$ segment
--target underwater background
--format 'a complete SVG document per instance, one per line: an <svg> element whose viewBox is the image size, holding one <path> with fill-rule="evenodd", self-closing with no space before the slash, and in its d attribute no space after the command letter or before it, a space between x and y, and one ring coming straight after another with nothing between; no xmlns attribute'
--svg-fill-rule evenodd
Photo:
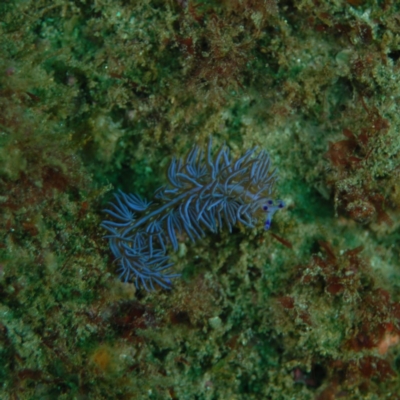
<svg viewBox="0 0 400 400"><path fill-rule="evenodd" d="M50 399L205 399L400 399L400 107L400 4L394 0L1 0L0 5L0 399ZM167 168L173 157L184 158L195 144L205 149L211 135L215 152L225 143L235 159L256 146L268 153L278 177L272 198L283 200L285 207L274 215L270 230L265 230L263 220L253 229L238 223L231 229L221 229L193 242L182 231L177 252L169 251L177 277L168 291L159 287L150 292L121 281L102 223L107 217L103 210L118 190L151 199L156 190L167 183Z"/></svg>

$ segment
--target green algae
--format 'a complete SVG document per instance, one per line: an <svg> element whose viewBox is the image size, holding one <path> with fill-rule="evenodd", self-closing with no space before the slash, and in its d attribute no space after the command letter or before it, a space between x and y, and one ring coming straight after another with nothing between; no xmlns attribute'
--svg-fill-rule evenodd
<svg viewBox="0 0 400 400"><path fill-rule="evenodd" d="M391 398L400 392L398 339L400 334L398 222L400 146L398 113L400 40L399 7L393 2L346 1L342 2L232 0L228 1L133 1L25 0L0 3L0 281L0 397L6 399L328 399L343 394L350 398ZM193 143L206 143L210 134L217 145L226 141L236 155L255 144L267 150L279 172L277 195L289 205L275 217L271 234L260 227L251 231L239 226L232 234L222 231L194 244L185 240L173 260L183 275L170 292L144 293L118 281L100 223L104 216L102 210L116 188L148 197L165 181L165 170L172 156L185 154ZM363 244L361 253L345 253Z"/></svg>

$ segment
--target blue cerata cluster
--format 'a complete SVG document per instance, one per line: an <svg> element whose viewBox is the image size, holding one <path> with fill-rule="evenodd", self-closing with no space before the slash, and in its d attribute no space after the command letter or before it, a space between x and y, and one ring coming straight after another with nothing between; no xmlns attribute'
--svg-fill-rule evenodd
<svg viewBox="0 0 400 400"><path fill-rule="evenodd" d="M187 237L194 241L205 235L205 229L215 233L225 225L231 232L233 224L240 223L250 228L254 227L260 215L266 215L265 228L269 230L274 212L284 207L283 201L271 199L273 186L277 178L276 170L271 170L270 159L264 150L257 152L257 147L249 150L239 158L233 158L227 146L223 145L213 157L211 151L212 144L210 139L206 152L198 146L191 149L184 159L173 158L169 166L167 177L169 183L156 191L153 201L148 201L137 195L121 193L115 194L116 200L106 212L112 217L113 221L103 221L101 225L107 230L111 250L119 265L120 278L125 282L134 281L137 288L141 283L146 290L154 290L154 283L168 290L171 286L171 279L181 275L169 272L172 264L167 253L167 246L171 245L176 252L178 248L178 240Z"/></svg>

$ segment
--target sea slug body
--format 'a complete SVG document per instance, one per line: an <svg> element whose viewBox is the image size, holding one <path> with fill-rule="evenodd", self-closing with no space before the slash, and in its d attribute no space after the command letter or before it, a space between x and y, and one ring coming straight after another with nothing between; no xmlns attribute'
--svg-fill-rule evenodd
<svg viewBox="0 0 400 400"><path fill-rule="evenodd" d="M171 244L175 252L178 248L178 238L185 234L193 241L205 236L205 229L215 233L225 225L230 231L237 222L251 228L255 227L259 217L266 214L265 229L269 229L275 212L284 207L283 201L271 199L274 184L277 178L277 170L271 170L270 159L264 150L257 152L257 147L247 151L240 158L232 158L228 147L224 144L215 155L211 154L212 144L211 137L206 152L198 146L193 147L184 159L173 158L169 166L167 176L169 183L156 191L153 201L148 201L137 195L120 192L115 195L115 201L110 209L105 210L114 220L103 221L101 226L107 230L111 250L119 266L120 278L125 282L134 281L137 289L141 283L146 290L154 290L154 283L168 290L171 286L171 279L181 275L168 272L172 266L167 251L167 246Z"/></svg>

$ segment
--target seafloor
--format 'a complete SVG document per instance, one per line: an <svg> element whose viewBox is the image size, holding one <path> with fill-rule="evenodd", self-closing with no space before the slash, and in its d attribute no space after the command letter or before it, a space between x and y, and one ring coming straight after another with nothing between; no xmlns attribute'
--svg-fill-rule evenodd
<svg viewBox="0 0 400 400"><path fill-rule="evenodd" d="M0 5L0 398L4 400L103 399L245 400L250 399L400 399L400 216L400 4L392 0L1 0ZM192 243L183 231L177 253L172 253L175 272L182 273L169 290L146 291L120 282L101 222L106 218L103 209L117 189L152 199L154 191L166 182L165 171L172 156L184 157L194 143L204 147L212 135L215 148L226 143L236 157L255 146L267 150L279 174L273 197L283 199L287 207L275 214L270 231L263 230L263 223L251 230L238 223L231 233L225 229Z"/></svg>

